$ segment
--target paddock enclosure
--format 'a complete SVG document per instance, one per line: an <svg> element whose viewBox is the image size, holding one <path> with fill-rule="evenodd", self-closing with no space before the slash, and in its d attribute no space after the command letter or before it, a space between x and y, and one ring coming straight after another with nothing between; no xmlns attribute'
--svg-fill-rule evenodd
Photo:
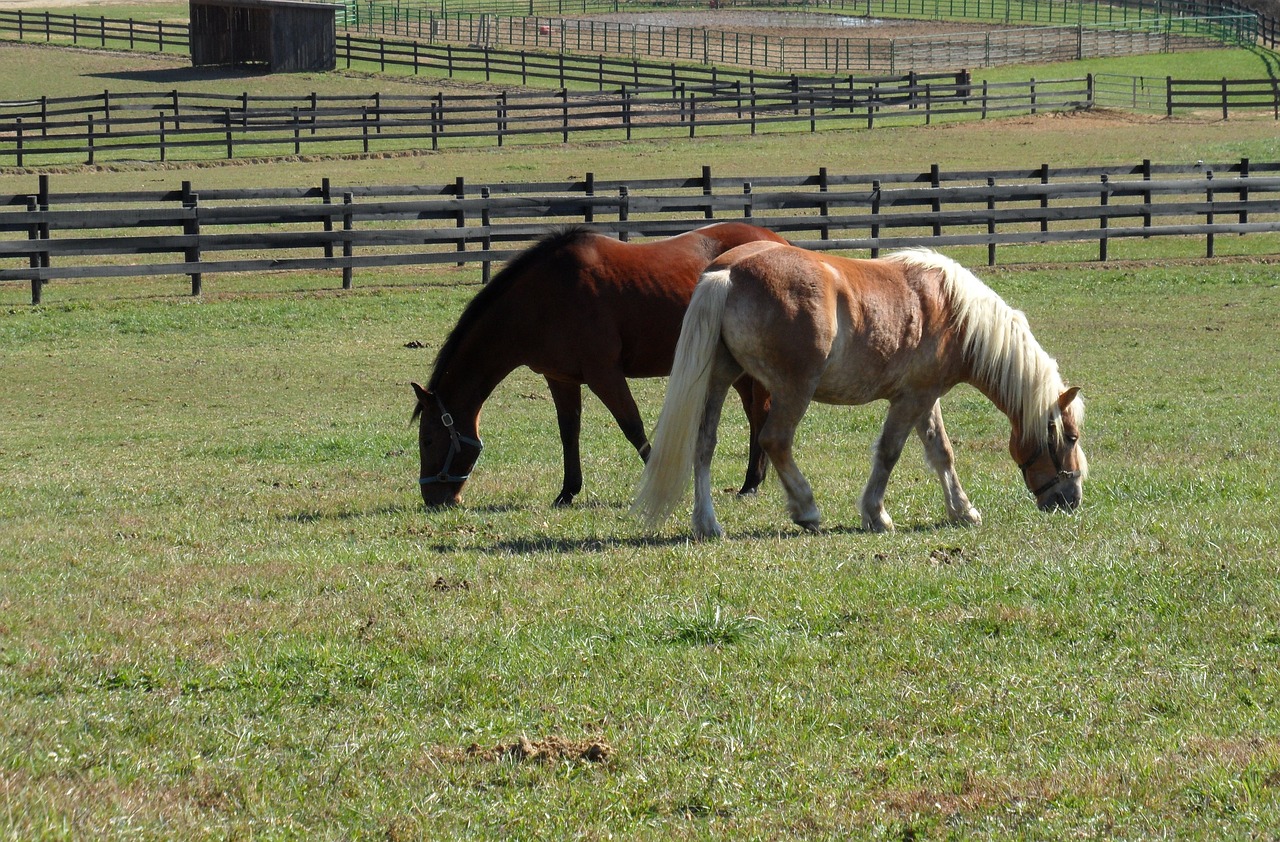
<svg viewBox="0 0 1280 842"><path fill-rule="evenodd" d="M1271 112L1109 115L1102 109L947 122L918 113L866 132L865 124L809 132L806 104L788 117L795 133L748 133L747 117L718 137L667 95L675 136L521 142L497 128L498 89L485 88L486 135L435 151L378 150L374 100L365 100L371 151L307 149L310 78L271 77L303 100L248 103L248 113L282 110L276 152L185 160L97 146L108 108L114 132L140 113L117 81L144 78L188 94L224 94L235 132L244 75L188 91L193 70L88 65L72 108L92 109L96 163L84 148L55 163L13 162L13 134L0 143L0 647L0 835L13 838L752 839L1237 839L1280 825L1280 533L1275 516L1274 385L1280 378L1275 139ZM882 409L810 407L796 437L797 458L823 504L824 534L807 534L780 518L782 491L770 480L755 497L716 494L725 541L692 543L680 522L652 533L627 512L643 467L599 401L581 412L584 492L568 509L548 505L563 470L554 407L539 375L517 370L485 403L483 454L460 507L423 510L412 390L486 277L554 224L587 223L633 243L727 219L752 219L812 248L862 255L925 242L967 264L1025 318L1087 401L1088 494L1074 515L1037 512L1008 453L1009 423L980 392L959 387L943 400L948 433L981 527L951 527L917 441L906 446L886 499L898 530L891 536L862 532L857 501ZM748 442L738 413L726 413L711 487L736 490ZM646 425L656 421L666 382L632 383ZM477 63L459 74L482 86L485 49L453 45ZM34 148L33 117L23 115L24 155ZM149 114L170 140L169 109ZM47 90L20 107L53 107ZM58 51L68 65L98 53ZM910 71L884 86L908 90Z"/></svg>

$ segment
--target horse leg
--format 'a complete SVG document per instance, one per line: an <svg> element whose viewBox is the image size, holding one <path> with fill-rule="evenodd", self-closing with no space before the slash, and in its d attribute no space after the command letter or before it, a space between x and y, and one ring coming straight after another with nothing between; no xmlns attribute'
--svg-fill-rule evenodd
<svg viewBox="0 0 1280 842"><path fill-rule="evenodd" d="M558 507L569 506L582 488L582 477L580 455L581 399L581 387L577 384L554 380L548 377L546 381L551 392L556 412L559 431L563 451L564 473L562 488L553 505Z"/></svg>
<svg viewBox="0 0 1280 842"><path fill-rule="evenodd" d="M916 423L916 431L924 446L927 461L937 474L942 485L948 517L952 522L981 525L981 517L977 509L972 506L959 481L954 469L954 454L944 426L939 402L935 401L930 411Z"/></svg>
<svg viewBox="0 0 1280 842"><path fill-rule="evenodd" d="M760 485L766 477L768 464L768 457L759 443L759 433L768 412L770 399L767 390L757 381L749 377L740 377L732 384L740 397L749 425L749 454L744 481L738 495L757 494Z"/></svg>
<svg viewBox="0 0 1280 842"><path fill-rule="evenodd" d="M626 380L619 370L614 370L601 377L590 377L587 381L587 385L611 413L622 432L643 460L647 461L650 450L650 444L646 435L642 418Z"/></svg>
<svg viewBox="0 0 1280 842"><path fill-rule="evenodd" d="M901 454L905 442L911 430L927 409L916 401L891 403L881 432L873 449L872 471L861 497L859 505L863 529L872 532L885 532L894 530L893 521L884 510L883 501L888 479Z"/></svg>
<svg viewBox="0 0 1280 842"><path fill-rule="evenodd" d="M768 455L786 492L788 503L788 511L793 522L810 532L819 532L821 517L810 485L794 461L793 446L795 431L809 404L812 390L802 395L798 393L783 395L773 393L772 404L760 432L760 445Z"/></svg>
<svg viewBox="0 0 1280 842"><path fill-rule="evenodd" d="M699 427L695 451L693 475L694 485L694 504L692 516L692 525L695 536L699 539L723 537L723 530L718 521L714 507L710 467L716 446L719 423L729 387L738 378L742 370L722 348L717 354L706 394L702 419Z"/></svg>

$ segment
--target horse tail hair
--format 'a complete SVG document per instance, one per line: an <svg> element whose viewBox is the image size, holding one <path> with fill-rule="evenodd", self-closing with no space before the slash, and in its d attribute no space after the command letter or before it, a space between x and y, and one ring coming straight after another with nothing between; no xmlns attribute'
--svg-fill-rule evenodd
<svg viewBox="0 0 1280 842"><path fill-rule="evenodd" d="M655 430L652 446L631 510L652 529L669 517L685 494L692 470L699 427L703 418L714 356L720 341L722 320L730 287L729 273L726 269L704 273L695 289L684 318L665 399Z"/></svg>

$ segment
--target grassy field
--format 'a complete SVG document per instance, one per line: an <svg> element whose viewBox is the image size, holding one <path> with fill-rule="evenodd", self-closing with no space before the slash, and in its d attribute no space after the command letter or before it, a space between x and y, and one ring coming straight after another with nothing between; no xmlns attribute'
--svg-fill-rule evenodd
<svg viewBox="0 0 1280 842"><path fill-rule="evenodd" d="M685 517L648 536L626 514L639 463L598 404L587 405L585 495L572 511L550 508L560 472L552 409L539 380L522 372L501 385L484 414L487 449L460 509L425 513L418 500L409 379L419 379L472 287L111 302L0 311L6 387L0 400L0 512L6 538L0 550L0 822L11 839L55 836L402 838L580 836L1128 838L1240 838L1280 822L1280 607L1272 385L1280 374L1280 322L1274 266L999 271L989 282L1029 315L1037 335L1089 397L1087 504L1074 517L1038 514L1003 450L1007 423L978 393L962 388L944 402L963 480L986 522L972 531L945 527L939 492L912 444L889 488L897 535L860 534L855 505L880 411L818 408L802 427L798 458L814 483L830 533L798 535L772 482L758 499L720 502L727 541L691 545ZM723 429L717 482L737 481L746 447L736 412ZM641 384L647 418L655 418L662 384ZM520 738L553 758L521 759Z"/></svg>
<svg viewBox="0 0 1280 842"><path fill-rule="evenodd" d="M985 521L977 530L944 527L940 493L912 442L890 485L887 506L900 531L883 537L857 532L856 504L882 408L815 408L801 428L797 458L813 482L829 533L804 536L787 521L775 482L756 499L718 501L728 540L693 545L685 516L648 535L626 512L640 464L598 403L588 399L584 422L585 492L571 511L550 507L561 473L552 406L539 378L519 371L487 403L482 428L487 448L459 509L427 513L419 502L411 390L472 293L478 269L439 270L407 289L403 277L360 277L354 294L320 291L334 279L205 281L210 294L196 301L154 282L51 287L45 307L23 306L24 289L8 288L0 320L0 835L6 838L884 838L1255 838L1280 824L1280 531L1275 518L1274 384L1280 376L1280 286L1272 260L1006 269L978 273L1019 309L1089 403L1085 445L1092 466L1083 509L1071 516L1038 514L1004 451L1007 423L976 391L960 388L943 402L962 480ZM54 191L171 185L398 183L673 174L816 171L850 172L1161 161L1277 159L1274 122L1129 120L1102 115L808 136L469 151L407 158L259 162L220 167L134 166L53 173ZM715 472L722 487L738 481L746 453L740 414L727 412ZM23 74L105 88L93 53L23 69ZM656 418L663 383L636 384L646 419ZM32 189L34 173L4 172L0 193ZM14 82L7 45L0 50L0 85Z"/></svg>

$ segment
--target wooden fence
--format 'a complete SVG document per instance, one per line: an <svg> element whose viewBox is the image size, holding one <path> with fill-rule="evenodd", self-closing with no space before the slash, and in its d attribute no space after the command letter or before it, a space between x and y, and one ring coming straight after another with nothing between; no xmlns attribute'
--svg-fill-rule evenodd
<svg viewBox="0 0 1280 842"><path fill-rule="evenodd" d="M200 293L204 274L296 270L341 272L343 288L352 287L354 270L405 265L483 263L485 278L492 263L508 259L556 224L587 222L623 239L671 235L713 219L748 219L772 228L806 248L871 251L904 246L985 246L991 264L1000 245L1075 242L1096 242L1098 259L1107 260L1110 242L1123 238L1203 237L1206 256L1214 256L1215 236L1280 233L1280 163L1251 164L1247 159L1228 164L1185 166L1155 165L1148 161L1132 166L944 173L937 165L922 173L835 175L824 170L809 176L714 177L708 167L692 178L554 182L476 185L459 178L448 184L394 187L338 187L327 182L312 188L198 190L188 181L178 190L119 193L54 193L49 175L33 178L33 193L0 197L0 282L30 282L32 303L40 303L45 284L62 279L187 275L194 295Z"/></svg>
<svg viewBox="0 0 1280 842"><path fill-rule="evenodd" d="M1203 2L1199 0L798 0L716 0L716 8L764 8L772 11L841 13L865 18L910 18L928 20L967 20L1011 26L1111 25L1162 18L1185 19L1243 15L1256 17L1258 40L1265 46L1276 49L1280 35L1280 20L1235 2ZM482 5L470 0L350 0L346 3L348 27L370 31L404 31L415 24L421 13L437 13L443 16L485 13L512 17L525 16L559 17L627 11L627 5L619 0L487 0ZM663 9L706 9L709 0L662 0Z"/></svg>
<svg viewBox="0 0 1280 842"><path fill-rule="evenodd" d="M1166 52L1255 42L1257 17L1241 14L1206 17L1167 17L935 35L905 38L851 38L769 35L708 29L541 17L502 17L486 13L443 15L420 8L395 8L395 17L362 27L366 37L348 30L338 44L338 62L370 60L368 47L377 35L412 41L428 67L444 43L539 50L548 53L608 54L759 69L778 72L829 73L851 72L893 74ZM16 35L19 40L52 40L114 48L187 51L189 36L187 24L117 20L16 10L0 12L0 32Z"/></svg>
<svg viewBox="0 0 1280 842"><path fill-rule="evenodd" d="M898 73L906 70L935 71L1208 49L1229 45L1253 44L1256 39L1256 17L1249 15L1191 18L1165 18L1109 23L1030 27L906 37L844 37L753 33L688 26L664 26L601 20L534 17L504 17L482 13L446 15L419 8L403 10L417 13L416 19L398 16L382 25L365 26L359 31L407 39L564 52L612 54L793 72L839 72Z"/></svg>
<svg viewBox="0 0 1280 842"><path fill-rule="evenodd" d="M541 92L435 96L287 97L150 92L40 99L0 105L0 165L28 166L83 161L89 164L144 157L164 161L185 155L201 158L350 153L503 144L527 140L568 142L577 139L749 133L902 123L1081 108L1091 105L1090 79L972 85L953 76L938 82L911 75L894 80L829 79L825 84L813 79L765 80L656 88L624 86L616 92Z"/></svg>

